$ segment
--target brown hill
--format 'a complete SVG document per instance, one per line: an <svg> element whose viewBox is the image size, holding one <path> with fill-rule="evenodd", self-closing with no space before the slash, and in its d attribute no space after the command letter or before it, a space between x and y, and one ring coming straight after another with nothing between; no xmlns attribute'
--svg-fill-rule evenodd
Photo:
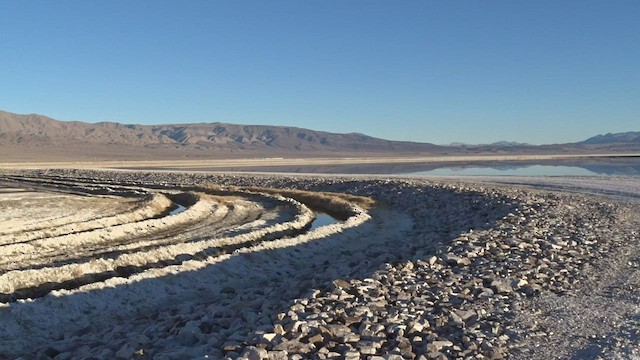
<svg viewBox="0 0 640 360"><path fill-rule="evenodd" d="M92 123L59 121L42 115L21 115L0 111L0 162L30 161L131 160L199 159L281 157L340 157L395 156L468 155L507 155L578 154L595 153L604 154L640 152L640 143L634 133L600 135L580 143L545 145L538 146L523 144L501 142L487 145L439 146L435 144L384 140L357 133L339 134L285 126L241 125L221 123L205 123L162 125L128 125L111 122Z"/></svg>
<svg viewBox="0 0 640 360"><path fill-rule="evenodd" d="M21 115L0 111L0 144L6 152L25 158L46 159L50 158L115 159L181 158L267 156L334 156L378 154L412 154L441 153L444 148L433 144L383 140L358 133L340 134L283 126L243 125L220 123L207 123L164 125L128 125L110 122L92 123L59 121L42 115Z"/></svg>

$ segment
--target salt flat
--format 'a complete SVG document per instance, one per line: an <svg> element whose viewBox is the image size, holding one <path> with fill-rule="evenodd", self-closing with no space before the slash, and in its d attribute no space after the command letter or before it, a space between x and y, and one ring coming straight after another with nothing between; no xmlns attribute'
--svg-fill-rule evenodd
<svg viewBox="0 0 640 360"><path fill-rule="evenodd" d="M83 221L56 225L61 233L40 236L34 228L14 232L0 248L18 261L6 261L0 271L1 317L0 352L10 357L98 358L195 358L207 355L213 358L417 358L423 357L602 358L638 356L639 275L638 182L632 178L589 179L433 179L333 176L224 175L209 173L70 170L3 171L1 179L15 188L37 188L33 195L55 191L60 194L45 200L73 212L65 197L94 199L98 209L102 201L114 201L120 214L145 213L137 218L113 214L87 215ZM317 210L339 217L336 223L308 231ZM186 204L184 212L169 216L174 203ZM3 191L0 198L15 196L16 191Z"/></svg>

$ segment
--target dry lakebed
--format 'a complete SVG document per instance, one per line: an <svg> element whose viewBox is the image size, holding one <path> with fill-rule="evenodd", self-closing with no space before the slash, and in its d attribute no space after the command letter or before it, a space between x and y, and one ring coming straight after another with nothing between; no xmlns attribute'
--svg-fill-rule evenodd
<svg viewBox="0 0 640 360"><path fill-rule="evenodd" d="M298 176L136 171L76 170L4 170L0 175L0 358L19 359L496 359L627 359L640 357L640 179L636 177L409 178L370 176Z"/></svg>

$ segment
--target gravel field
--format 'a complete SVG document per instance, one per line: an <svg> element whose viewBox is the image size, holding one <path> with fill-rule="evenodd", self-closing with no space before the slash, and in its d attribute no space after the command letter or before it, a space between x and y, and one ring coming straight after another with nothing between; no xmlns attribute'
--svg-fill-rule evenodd
<svg viewBox="0 0 640 360"><path fill-rule="evenodd" d="M579 359L640 358L640 181L635 178L399 178L327 176L227 175L65 169L0 171L0 254L0 358L44 359L99 358L179 359L192 358L297 359L446 359L450 358ZM310 230L317 212L332 214L335 223Z"/></svg>

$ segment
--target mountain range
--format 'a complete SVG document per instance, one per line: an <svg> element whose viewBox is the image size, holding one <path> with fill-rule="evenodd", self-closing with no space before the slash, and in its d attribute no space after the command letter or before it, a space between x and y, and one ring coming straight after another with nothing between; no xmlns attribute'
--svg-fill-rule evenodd
<svg viewBox="0 0 640 360"><path fill-rule="evenodd" d="M604 144L623 143L640 144L640 132L626 132L622 133L608 133L604 135L597 135L579 143L581 144Z"/></svg>
<svg viewBox="0 0 640 360"><path fill-rule="evenodd" d="M588 152L635 151L640 150L640 132L598 135L579 143L536 146L510 142L500 142L487 145L443 146L426 143L384 140L359 133L339 134L285 126L243 125L223 123L204 123L161 125L146 125L124 124L112 122L90 123L75 121L60 121L41 115L22 115L0 111L0 148L6 160L116 160L202 158L272 157L279 156L297 157L326 156L448 155L467 154L520 154Z"/></svg>

